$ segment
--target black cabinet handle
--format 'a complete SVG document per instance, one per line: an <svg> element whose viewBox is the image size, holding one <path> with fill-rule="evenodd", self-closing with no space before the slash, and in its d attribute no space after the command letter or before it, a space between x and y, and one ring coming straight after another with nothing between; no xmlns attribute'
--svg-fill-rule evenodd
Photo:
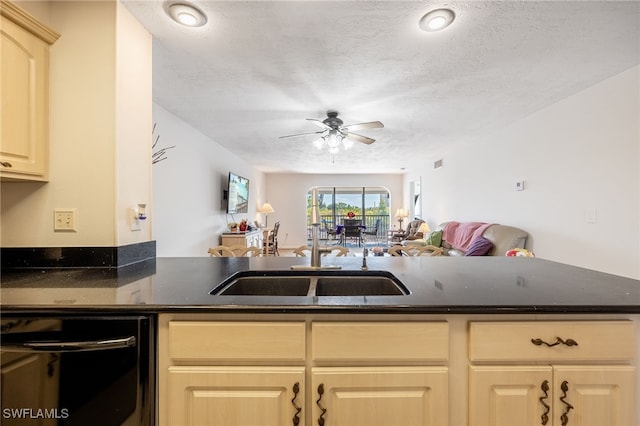
<svg viewBox="0 0 640 426"><path fill-rule="evenodd" d="M531 341L534 345L539 346L543 345L543 344L549 347L552 347L561 344L563 344L567 346L578 346L578 344L575 340L571 339L564 340L560 337L556 337L556 341L552 343L545 342L545 341L539 338L533 339L531 339Z"/></svg>
<svg viewBox="0 0 640 426"><path fill-rule="evenodd" d="M549 382L546 380L544 380L541 385L541 389L544 393L544 396L540 397L539 399L540 403L544 406L545 410L545 411L541 416L541 425L543 426L547 425L549 419L548 414L550 411L550 407L546 402L547 398L548 400Z"/></svg>
<svg viewBox="0 0 640 426"><path fill-rule="evenodd" d="M324 426L325 421L324 417L327 411L327 409L323 407L320 403L321 400L324 393L324 387L322 383L318 386L317 392L318 391L319 399L316 402L317 406L321 409L322 413L318 419L318 425L320 426Z"/></svg>
<svg viewBox="0 0 640 426"><path fill-rule="evenodd" d="M12 166L13 165L9 162L0 161L0 165L7 168L11 168Z"/></svg>
<svg viewBox="0 0 640 426"><path fill-rule="evenodd" d="M298 406L297 407L296 400L300 389L299 384L299 382L296 382L293 386L293 390L294 396L292 400L291 401L292 404L296 410L296 412L293 418L293 425L295 426L299 425L300 421L299 414L301 412L302 408Z"/></svg>
<svg viewBox="0 0 640 426"><path fill-rule="evenodd" d="M16 333L12 335L3 336L3 340L0 343L0 349L9 352L67 352L94 351L126 348L136 346L137 342L135 336L120 338L111 338L98 340L80 341L64 341L53 338L47 339L39 339L34 337L34 340L29 340L29 333ZM42 336L55 336L55 333L43 333ZM27 340L20 340L24 335ZM13 337L18 336L14 340L7 337Z"/></svg>
<svg viewBox="0 0 640 426"><path fill-rule="evenodd" d="M567 381L563 381L561 385L561 389L563 392L563 396L560 397L560 401L564 404L565 404L565 410L563 414L561 416L561 424L562 426L566 426L567 425L569 421L568 414L570 410L574 408L571 404L566 401L565 399L567 396L568 387L568 383Z"/></svg>

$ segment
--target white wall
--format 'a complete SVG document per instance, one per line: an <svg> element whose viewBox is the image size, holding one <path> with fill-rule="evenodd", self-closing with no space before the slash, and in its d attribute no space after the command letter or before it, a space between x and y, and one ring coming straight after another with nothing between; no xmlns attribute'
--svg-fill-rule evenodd
<svg viewBox="0 0 640 426"><path fill-rule="evenodd" d="M123 6L114 0L95 2L22 2L18 5L34 13L61 36L50 49L50 168L49 183L2 183L1 199L2 209L2 247L43 247L112 246L150 240L150 228L132 234L126 222L124 205L151 199L150 167L151 89L151 37ZM53 232L53 208L75 208L78 214L77 221L78 232Z"/></svg>
<svg viewBox="0 0 640 426"><path fill-rule="evenodd" d="M147 241L151 240L151 226L146 222L141 222L140 231L131 231L133 209L139 204L144 203L152 209L151 147L152 143L152 37L139 23L122 4L118 2L116 18L117 27L116 38L116 139L116 201L114 214L117 222L117 246Z"/></svg>
<svg viewBox="0 0 640 426"><path fill-rule="evenodd" d="M268 222L271 227L276 221L280 221L279 240L279 246L285 248L291 248L306 244L307 231L306 222L306 199L308 191L315 186L336 186L351 187L378 186L387 188L390 192L390 205L392 214L400 207L405 207L408 203L402 196L402 175L360 175L356 174L342 175L322 174L318 175L312 174L266 174L266 181L268 200L276 212L269 214Z"/></svg>
<svg viewBox="0 0 640 426"><path fill-rule="evenodd" d="M537 257L634 278L640 278L640 118L639 95L640 67L635 67L542 110L494 134L480 137L443 156L444 167L433 170L433 161L439 159L427 157L422 175L424 216L432 227L443 221L483 221L517 226L529 232L531 236L528 246ZM524 179L526 190L515 192L515 182ZM587 223L587 216L594 214L596 223Z"/></svg>
<svg viewBox="0 0 640 426"><path fill-rule="evenodd" d="M156 132L160 137L156 150L176 145L167 151L167 159L153 165L153 200L154 207L150 219L153 226L153 237L157 243L157 257L166 257L208 256L207 249L220 244L219 238L221 233L227 231L226 225L233 218L226 214L226 203L223 199L223 191L226 187L229 170L250 179L249 211L247 215L234 215L236 221L246 218L252 222L257 218L256 211L265 200L264 175L250 166L246 161L210 139L159 105L153 103L153 119L156 124Z"/></svg>

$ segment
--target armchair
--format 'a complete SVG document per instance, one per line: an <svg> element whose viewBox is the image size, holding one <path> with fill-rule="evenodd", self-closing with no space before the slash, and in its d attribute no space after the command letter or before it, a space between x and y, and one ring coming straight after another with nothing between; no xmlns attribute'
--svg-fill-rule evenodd
<svg viewBox="0 0 640 426"><path fill-rule="evenodd" d="M421 219L415 219L408 223L406 234L405 234L404 240L413 240L422 239L431 230L425 221Z"/></svg>

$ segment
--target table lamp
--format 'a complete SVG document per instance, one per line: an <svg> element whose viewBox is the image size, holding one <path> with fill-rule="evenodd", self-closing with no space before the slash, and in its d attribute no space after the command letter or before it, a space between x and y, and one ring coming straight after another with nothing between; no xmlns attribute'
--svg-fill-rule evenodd
<svg viewBox="0 0 640 426"><path fill-rule="evenodd" d="M408 211L403 208L399 208L396 212L395 216L398 220L399 222L399 226L401 232L402 230L402 223L404 219L408 217Z"/></svg>
<svg viewBox="0 0 640 426"><path fill-rule="evenodd" d="M275 212L275 211L271 205L270 203L266 202L258 211L265 214L265 227L267 227L268 221L268 214L271 213Z"/></svg>

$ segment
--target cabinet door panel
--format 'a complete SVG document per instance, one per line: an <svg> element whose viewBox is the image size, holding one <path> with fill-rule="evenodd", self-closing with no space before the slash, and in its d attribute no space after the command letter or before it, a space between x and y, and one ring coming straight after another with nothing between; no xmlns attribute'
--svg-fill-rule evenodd
<svg viewBox="0 0 640 426"><path fill-rule="evenodd" d="M469 424L481 426L537 426L543 424L543 416L546 412L548 418L547 425L551 426L552 384L552 368L548 366L525 366L521 367L499 366L471 366L469 377ZM545 393L542 388L545 381L549 389L545 399ZM549 409L545 408L543 402L548 405Z"/></svg>
<svg viewBox="0 0 640 426"><path fill-rule="evenodd" d="M312 392L318 392L318 387L322 384L324 392L319 403L314 405L312 410L313 424L317 424L319 418L322 414L320 406L327 410L324 414L325 424L333 426L405 426L448 425L448 370L444 367L382 367L354 368L314 368L312 372ZM318 393L313 398L318 399Z"/></svg>
<svg viewBox="0 0 640 426"><path fill-rule="evenodd" d="M2 16L0 37L2 56L0 77L0 95L2 99L0 135L0 159L11 166L1 166L2 177L40 180L45 177L48 158L47 140L48 124L47 106L48 76L48 44Z"/></svg>
<svg viewBox="0 0 640 426"><path fill-rule="evenodd" d="M193 367L174 366L169 368L169 395L168 420L160 422L167 425L199 426L203 425L214 426L281 426L294 425L295 408L292 402L294 396L293 385L299 382L299 390L295 400L297 405L303 409L299 414L299 426L304 425L304 367L211 367L207 366Z"/></svg>
<svg viewBox="0 0 640 426"><path fill-rule="evenodd" d="M634 407L637 402L635 394L635 368L630 366L559 366L554 369L554 385L555 395L554 416L556 424L561 425L561 415L566 414L569 426L626 426L634 424L633 417ZM561 388L564 382L567 390L565 399L567 405L558 399L566 394ZM574 408L568 410L568 403Z"/></svg>

